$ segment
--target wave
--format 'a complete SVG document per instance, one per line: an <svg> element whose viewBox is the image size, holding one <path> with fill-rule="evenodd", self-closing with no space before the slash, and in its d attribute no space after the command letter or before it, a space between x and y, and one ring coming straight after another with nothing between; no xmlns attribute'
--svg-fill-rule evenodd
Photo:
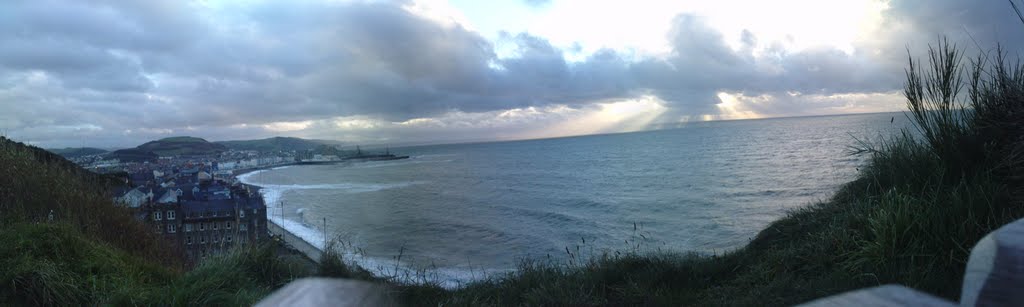
<svg viewBox="0 0 1024 307"><path fill-rule="evenodd" d="M454 161L452 160L424 160L413 158L390 162L364 162L357 165L348 166L349 168L358 169L362 169L384 167L400 166L417 164L428 163L449 163Z"/></svg>
<svg viewBox="0 0 1024 307"><path fill-rule="evenodd" d="M257 170L243 174L236 176L237 179L242 182L247 184L251 184L248 179L253 176L257 174L262 173L266 171L268 171L264 169L260 169L262 170Z"/></svg>
<svg viewBox="0 0 1024 307"><path fill-rule="evenodd" d="M458 288L470 282L475 281L510 272L512 270L488 269L476 269L469 267L452 267L419 269L415 267L415 263L379 257L371 257L362 255L357 248L351 247L341 251L345 259L381 277L390 277L404 282L417 283L436 283L448 289ZM290 232L319 250L323 251L327 242L323 229L305 222L288 219L272 215L273 208L281 208L277 206L268 206L268 220ZM279 200L280 194L277 190L266 190L263 195L268 203ZM301 214L305 210L301 208L295 211Z"/></svg>
<svg viewBox="0 0 1024 307"><path fill-rule="evenodd" d="M356 193L371 192L389 189L399 188L423 183L418 181L412 181L410 182L386 183L373 184L371 183L343 183L321 184L289 184L285 185L277 184L260 184L259 186L264 189L269 189L282 191L293 190L312 190L319 189L340 190L351 193Z"/></svg>
<svg viewBox="0 0 1024 307"><path fill-rule="evenodd" d="M345 258L379 276L392 277L402 281L411 282L428 282L437 283L443 287L451 289L460 287L469 282L509 272L511 270L487 269L477 269L466 267L453 267L422 269L413 268L414 264L403 261L399 262L391 259L363 256L354 248L342 251ZM267 217L268 221L277 225L323 252L325 248L326 238L323 229L307 222L302 218L305 208L299 208L295 211L301 219L297 221L272 214L281 208L280 200L284 192L291 190L314 189L340 189L352 192L364 192L409 186L421 182L404 182L389 184L370 184L348 183L301 185L296 184L288 185L260 184L260 192L267 206ZM247 181L250 176L260 171L243 174L237 178L242 182L248 184L254 184Z"/></svg>

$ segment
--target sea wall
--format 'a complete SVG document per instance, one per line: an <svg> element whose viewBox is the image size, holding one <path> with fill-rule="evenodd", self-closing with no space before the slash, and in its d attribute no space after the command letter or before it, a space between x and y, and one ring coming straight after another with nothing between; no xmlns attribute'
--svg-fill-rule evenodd
<svg viewBox="0 0 1024 307"><path fill-rule="evenodd" d="M321 251L312 245L286 229L276 224L272 221L268 219L268 230L272 235L279 236L283 241L296 250L302 253L314 261L319 263L321 254Z"/></svg>

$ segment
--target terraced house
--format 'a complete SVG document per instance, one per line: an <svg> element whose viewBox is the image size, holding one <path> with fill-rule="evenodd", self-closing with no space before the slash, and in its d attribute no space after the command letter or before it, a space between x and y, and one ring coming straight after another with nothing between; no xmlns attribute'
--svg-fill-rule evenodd
<svg viewBox="0 0 1024 307"><path fill-rule="evenodd" d="M178 179L177 183L166 188L159 189L158 197L148 199L146 203L137 208L137 217L153 226L153 230L161 235L167 240L173 241L186 256L190 263L196 264L207 257L225 252L236 246L256 243L267 239L266 208L261 196L255 191L246 186L238 184L230 185L224 181L205 179L194 181Z"/></svg>
<svg viewBox="0 0 1024 307"><path fill-rule="evenodd" d="M180 236L182 240L182 245L188 259L194 262L229 250L236 245L243 245L261 241L267 238L266 209L261 197L251 192L227 199L182 201L180 205L183 218L181 222L183 226Z"/></svg>

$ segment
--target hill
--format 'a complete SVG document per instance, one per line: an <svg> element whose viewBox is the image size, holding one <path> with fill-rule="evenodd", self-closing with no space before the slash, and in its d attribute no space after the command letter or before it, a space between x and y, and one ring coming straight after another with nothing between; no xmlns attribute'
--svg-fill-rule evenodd
<svg viewBox="0 0 1024 307"><path fill-rule="evenodd" d="M45 150L0 137L0 174L0 204L0 239L5 243L0 246L0 281L8 286L0 290L0 300L5 305L88 305L98 297L109 295L110 286L119 283L134 283L149 279L166 278L173 270L161 268L161 264L173 266L180 262L147 227L136 220L126 209L114 206L107 192L118 180L87 171L59 156Z"/></svg>
<svg viewBox="0 0 1024 307"><path fill-rule="evenodd" d="M114 151L106 155L106 158L111 159L115 159L119 160L123 162L152 162L157 160L159 156L153 152L141 150L134 148L130 148L128 149L122 149Z"/></svg>
<svg viewBox="0 0 1024 307"><path fill-rule="evenodd" d="M280 151L302 151L314 149L324 144L335 143L334 141L316 140L312 140L290 137L274 137L270 138L253 140L239 140L214 142L233 150L251 150L267 152Z"/></svg>
<svg viewBox="0 0 1024 307"><path fill-rule="evenodd" d="M159 156L194 155L211 155L220 153L229 149L223 145L209 142L204 139L200 138L184 136L172 137L148 142L135 148L147 152L151 152Z"/></svg>
<svg viewBox="0 0 1024 307"><path fill-rule="evenodd" d="M67 148L62 148L46 149L46 150L57 154L62 156L66 158L74 158L92 155L96 155L106 153L109 151L101 149L88 147L75 148L69 147Z"/></svg>

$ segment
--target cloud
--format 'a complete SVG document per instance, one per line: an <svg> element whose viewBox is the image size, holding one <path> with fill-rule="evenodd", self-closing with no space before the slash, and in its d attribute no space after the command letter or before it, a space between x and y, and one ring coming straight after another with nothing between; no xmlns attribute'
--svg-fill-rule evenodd
<svg viewBox="0 0 1024 307"><path fill-rule="evenodd" d="M539 7L547 5L551 3L553 1L549 0L523 0L523 2L529 6L534 7Z"/></svg>
<svg viewBox="0 0 1024 307"><path fill-rule="evenodd" d="M901 86L908 47L916 56L939 35L947 35L963 45L990 47L1000 42L1019 51L1024 28L1003 3L987 3L890 1L879 30L861 35L850 49L822 46L788 50L785 42L759 37L755 28L724 34L704 17L690 13L677 14L665 35L670 51L663 55L650 55L619 49L599 49L587 55L557 47L546 38L530 33L504 33L493 42L456 20L425 14L411 2L328 1L224 3L168 1L6 1L0 8L0 81L0 128L21 139L53 146L76 145L82 138L108 146L128 146L168 134L195 134L212 138L252 138L280 134L328 138L395 140L416 138L509 137L551 127L568 127L613 102L657 100L657 118L640 117L652 123L690 118L723 118L739 114L777 116L882 110ZM492 125L518 113L516 124ZM610 130L637 126L635 117L629 125L606 125ZM734 100L731 111L723 109L723 96ZM738 36L739 44L730 44L726 37ZM523 110L559 110L537 114ZM547 1L526 1L543 6Z"/></svg>

